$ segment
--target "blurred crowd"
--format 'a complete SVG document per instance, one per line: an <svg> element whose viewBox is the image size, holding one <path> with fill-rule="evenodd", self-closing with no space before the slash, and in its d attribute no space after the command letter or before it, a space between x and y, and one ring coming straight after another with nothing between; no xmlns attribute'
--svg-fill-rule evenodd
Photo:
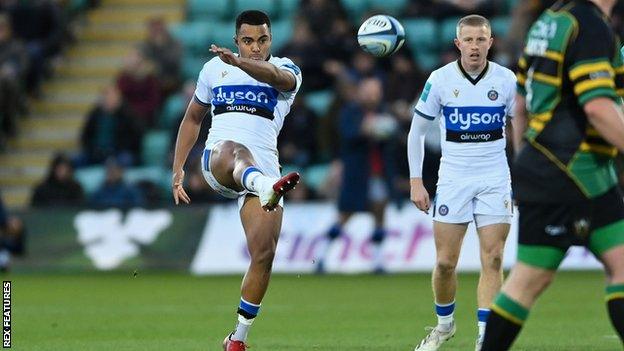
<svg viewBox="0 0 624 351"><path fill-rule="evenodd" d="M420 65L414 46L406 45L393 56L382 59L374 58L360 50L355 39L358 25L365 17L382 12L373 8L355 17L346 4L353 1L325 0L301 0L292 18L291 38L272 53L293 60L303 71L304 83L280 134L278 145L283 170L299 170L303 175L303 184L289 195L293 202L335 198L345 181L356 183L371 191L371 197L400 204L409 197L409 177L405 148L414 104L431 70ZM194 92L195 80L183 78L185 47L172 33L164 18L152 18L146 24L146 37L128 55L115 79L101 91L101 95L87 115L81 134L81 151L73 156L60 154L52 160L48 175L33 192L32 206L60 205L104 207L159 206L170 203L168 182L152 178L129 182L124 173L138 167L158 166L168 175L178 125ZM41 81L54 64L54 59L72 40L69 15L60 3L48 0L0 0L0 113L3 117L2 132L6 135L14 134L14 119L27 111L26 96L38 97ZM509 17L509 36L496 37L491 59L513 68L528 26L543 9L554 2L546 0L517 1L512 9L508 0L411 0L399 13L399 19L427 18L442 21L473 13L489 17ZM199 139L187 163L186 187L193 203L224 201L203 181L198 160L211 122L209 114L205 119ZM439 159L439 133L432 127L427 138L424 177L429 193L434 193ZM93 191L86 191L73 173L94 166L104 169L104 179ZM156 132L164 136L169 151L164 158L150 159L148 136L153 137ZM436 52L437 67L455 60L459 57L451 41ZM613 22L621 34L624 9L618 4Z"/></svg>

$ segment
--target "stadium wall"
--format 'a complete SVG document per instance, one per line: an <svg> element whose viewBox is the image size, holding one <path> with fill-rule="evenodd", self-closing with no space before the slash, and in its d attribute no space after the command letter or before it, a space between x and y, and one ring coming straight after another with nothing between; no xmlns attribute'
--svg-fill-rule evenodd
<svg viewBox="0 0 624 351"><path fill-rule="evenodd" d="M19 271L143 270L156 269L188 270L194 274L236 274L245 272L249 259L236 204L227 204L208 207L180 207L168 209L133 209L124 212L114 209L98 211L65 209L33 210L21 214L28 226L27 255L14 261L13 269ZM288 204L274 266L274 272L291 273L310 273L314 271L317 253L326 245L324 234L336 217L336 209L329 203ZM382 248L386 271L394 272L430 271L435 260L431 218L407 203L400 208L389 206L387 212L388 235ZM372 268L371 245L368 238L373 229L373 218L365 213L353 217L345 227L345 235L331 245L325 266L328 272L351 273L369 272ZM474 226L470 225L463 246L459 267L461 271L475 271L479 269L478 242ZM562 269L596 269L601 267L592 255L582 248L573 248L564 262ZM504 266L510 268L515 260L517 228L514 222L505 251Z"/></svg>

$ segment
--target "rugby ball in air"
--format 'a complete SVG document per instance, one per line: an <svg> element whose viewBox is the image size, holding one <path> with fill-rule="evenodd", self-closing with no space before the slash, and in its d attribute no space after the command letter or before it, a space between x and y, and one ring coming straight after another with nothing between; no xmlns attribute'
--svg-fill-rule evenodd
<svg viewBox="0 0 624 351"><path fill-rule="evenodd" d="M375 15L365 20L359 28L357 36L358 42L362 50L374 56L379 57L387 56L391 55L401 48L405 40L405 32L403 27L398 20L391 16L385 15Z"/></svg>

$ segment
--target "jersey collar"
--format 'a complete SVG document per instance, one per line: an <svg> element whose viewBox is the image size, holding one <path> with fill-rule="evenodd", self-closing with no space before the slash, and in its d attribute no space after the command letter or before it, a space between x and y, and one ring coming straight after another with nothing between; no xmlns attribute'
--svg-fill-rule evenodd
<svg viewBox="0 0 624 351"><path fill-rule="evenodd" d="M488 71L489 67L489 62L490 61L486 60L486 65L482 71L477 77L473 79L470 74L467 73L461 64L460 60L459 58L456 62L463 76L468 80L474 85L475 85L485 76Z"/></svg>

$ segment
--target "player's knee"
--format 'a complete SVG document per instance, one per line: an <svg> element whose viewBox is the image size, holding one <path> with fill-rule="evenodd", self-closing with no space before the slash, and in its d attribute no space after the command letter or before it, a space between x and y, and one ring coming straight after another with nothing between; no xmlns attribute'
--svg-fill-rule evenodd
<svg viewBox="0 0 624 351"><path fill-rule="evenodd" d="M264 267L267 271L271 271L273 261L275 256L276 249L276 245L264 245L260 247L255 249L251 253L251 261L256 265Z"/></svg>
<svg viewBox="0 0 624 351"><path fill-rule="evenodd" d="M456 267L456 263L451 260L443 259L438 259L436 263L436 271L441 275L450 275L454 274Z"/></svg>
<svg viewBox="0 0 624 351"><path fill-rule="evenodd" d="M484 257L483 262L483 269L486 271L493 271L498 272L502 269L502 264L503 254L501 250L492 250L483 253Z"/></svg>

